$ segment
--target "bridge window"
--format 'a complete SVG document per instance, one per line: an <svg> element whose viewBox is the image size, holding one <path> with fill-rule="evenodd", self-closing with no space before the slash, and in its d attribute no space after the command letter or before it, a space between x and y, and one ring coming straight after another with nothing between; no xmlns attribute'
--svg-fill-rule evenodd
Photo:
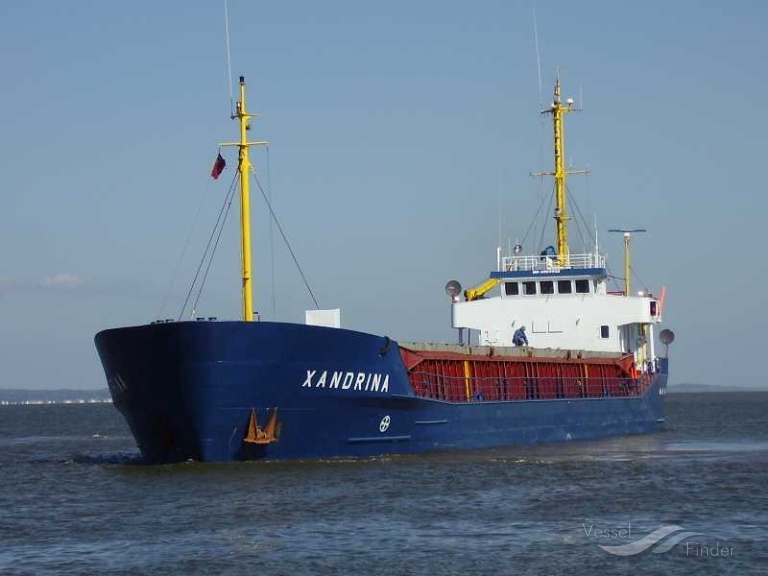
<svg viewBox="0 0 768 576"><path fill-rule="evenodd" d="M610 337L610 333L609 326L607 325L601 325L600 330L601 338L606 339Z"/></svg>
<svg viewBox="0 0 768 576"><path fill-rule="evenodd" d="M575 281L575 289L576 293L590 293L590 283L588 279L579 279Z"/></svg>
<svg viewBox="0 0 768 576"><path fill-rule="evenodd" d="M536 282L534 281L525 281L527 282L523 282L524 294L529 295L534 295L537 293L536 286Z"/></svg>
<svg viewBox="0 0 768 576"><path fill-rule="evenodd" d="M516 282L505 282L505 294L508 296L514 296L519 295L519 284Z"/></svg>
<svg viewBox="0 0 768 576"><path fill-rule="evenodd" d="M554 281L540 281L540 294L554 294Z"/></svg>
<svg viewBox="0 0 768 576"><path fill-rule="evenodd" d="M558 289L558 293L563 294L569 294L573 292L572 282L569 280L559 280L557 283Z"/></svg>

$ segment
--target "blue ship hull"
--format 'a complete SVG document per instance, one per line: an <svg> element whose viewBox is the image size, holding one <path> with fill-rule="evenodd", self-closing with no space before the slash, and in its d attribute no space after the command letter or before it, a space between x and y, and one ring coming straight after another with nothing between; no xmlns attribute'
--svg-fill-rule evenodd
<svg viewBox="0 0 768 576"><path fill-rule="evenodd" d="M663 398L666 390L667 364L665 358L643 395L629 397L571 398L501 401L447 402L414 395L397 343L384 337L347 330L295 324L260 322L179 322L104 330L94 337L116 408L124 415L147 462L158 463L188 460L213 461L331 457L363 457L391 453L415 453L600 438L657 431L663 421ZM278 423L276 441L262 445L244 442L253 413L262 425L274 414Z"/></svg>

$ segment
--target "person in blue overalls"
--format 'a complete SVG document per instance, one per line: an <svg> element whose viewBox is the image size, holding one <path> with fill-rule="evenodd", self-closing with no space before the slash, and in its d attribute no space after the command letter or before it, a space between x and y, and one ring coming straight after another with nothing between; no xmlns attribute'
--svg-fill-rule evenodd
<svg viewBox="0 0 768 576"><path fill-rule="evenodd" d="M526 334L526 329L524 325L514 332L512 341L515 346L528 346L528 340Z"/></svg>

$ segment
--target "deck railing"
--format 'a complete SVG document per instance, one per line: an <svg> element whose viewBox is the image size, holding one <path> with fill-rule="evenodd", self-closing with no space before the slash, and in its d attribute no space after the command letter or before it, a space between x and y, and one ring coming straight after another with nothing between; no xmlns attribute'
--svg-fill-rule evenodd
<svg viewBox="0 0 768 576"><path fill-rule="evenodd" d="M605 268L606 260L604 255L592 253L584 254L570 254L565 257L565 262L561 265L558 256L529 255L523 256L505 256L501 258L501 272L532 271L550 271L554 272L566 269L582 269Z"/></svg>
<svg viewBox="0 0 768 576"><path fill-rule="evenodd" d="M490 377L477 377L443 376L432 373L412 372L410 378L416 395L421 397L451 402L486 402L561 399L619 397L633 397L642 396L654 380L655 374L647 373L635 378L611 378L597 377L591 378L569 377L510 377L506 378Z"/></svg>

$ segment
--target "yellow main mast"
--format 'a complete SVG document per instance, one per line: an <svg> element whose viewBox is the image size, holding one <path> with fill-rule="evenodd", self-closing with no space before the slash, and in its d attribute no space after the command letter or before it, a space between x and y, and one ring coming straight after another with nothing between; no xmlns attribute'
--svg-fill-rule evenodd
<svg viewBox="0 0 768 576"><path fill-rule="evenodd" d="M240 141L236 142L221 143L220 146L238 146L239 152L238 172L240 180L241 214L241 247L242 269L242 307L243 321L249 322L254 320L254 311L252 289L252 277L250 195L250 174L252 167L249 157L249 147L253 145L268 145L265 141L248 142L246 136L247 131L250 130L250 119L254 116L246 112L245 87L245 81L244 76L240 76L239 81L240 98L236 107L236 113L231 117L239 121Z"/></svg>
<svg viewBox="0 0 768 576"><path fill-rule="evenodd" d="M565 152L564 117L567 113L580 110L573 107L573 99L569 98L564 105L561 101L561 89L558 75L555 83L553 103L548 109L542 111L542 114L551 114L553 118L554 142L554 155L555 161L554 172L548 172L533 174L539 176L549 175L555 178L555 207L554 218L556 222L556 237L558 261L558 266L568 266L569 250L567 223L570 218L567 213L566 178L568 174L586 173L586 170L565 170Z"/></svg>

